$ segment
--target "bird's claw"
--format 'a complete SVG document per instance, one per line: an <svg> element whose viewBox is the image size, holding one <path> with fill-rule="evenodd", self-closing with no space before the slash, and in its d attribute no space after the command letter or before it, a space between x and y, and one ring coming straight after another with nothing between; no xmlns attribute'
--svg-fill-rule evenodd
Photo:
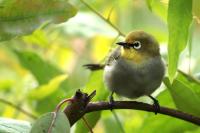
<svg viewBox="0 0 200 133"><path fill-rule="evenodd" d="M155 99L154 103L153 104L155 110L155 114L156 116L159 111L160 113L160 106L158 100Z"/></svg>
<svg viewBox="0 0 200 133"><path fill-rule="evenodd" d="M115 102L113 96L113 92L109 97L109 103L111 112L113 110L114 102Z"/></svg>
<svg viewBox="0 0 200 133"><path fill-rule="evenodd" d="M151 96L149 96L153 101L153 106L155 111L154 112L156 116L158 112L159 114L160 110L160 106L158 100Z"/></svg>

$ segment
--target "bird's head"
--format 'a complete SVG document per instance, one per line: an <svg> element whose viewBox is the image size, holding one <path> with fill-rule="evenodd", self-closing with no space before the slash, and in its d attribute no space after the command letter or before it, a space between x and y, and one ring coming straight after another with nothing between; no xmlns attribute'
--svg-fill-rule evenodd
<svg viewBox="0 0 200 133"><path fill-rule="evenodd" d="M121 56L126 59L131 60L137 63L140 63L152 57L160 56L159 47L158 43L154 37L147 33L143 31L135 31L130 33L126 36L126 37L124 42L118 42L117 44L121 46Z"/></svg>

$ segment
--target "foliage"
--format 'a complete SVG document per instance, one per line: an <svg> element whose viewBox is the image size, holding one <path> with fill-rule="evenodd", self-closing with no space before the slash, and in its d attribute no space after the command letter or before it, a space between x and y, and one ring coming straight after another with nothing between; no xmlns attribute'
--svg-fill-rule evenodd
<svg viewBox="0 0 200 133"><path fill-rule="evenodd" d="M16 109L0 101L0 113L2 117L0 120L0 132L5 132L8 128L4 126L8 124L9 130L6 132L26 132L30 131L31 127L30 123L35 123L31 132L38 132L43 129L42 125L48 129L52 116L51 112L62 99L71 97L77 89L90 93L94 90L98 91L93 101L104 101L108 99L109 93L105 87L103 81L103 71L90 72L82 67L83 64L104 62L109 52L114 48L117 41L125 39L123 34L135 30L143 30L155 36L159 42L162 56L167 63L168 68L164 82L165 86L163 85L152 95L157 96L161 106L165 106L200 116L200 80L194 77L200 72L200 58L199 54L200 30L199 28L200 20L199 0L166 0L126 1L109 1L105 0L97 1L85 1L93 8L88 8L82 0L36 0L32 1L20 0L0 0L0 7L0 97L11 102L20 107L37 116L44 115L36 120L30 119L31 117ZM161 128L163 133L174 132L183 132L196 133L200 132L199 127L187 122L173 118L146 112L125 110L117 110L116 113L121 124L120 126L112 112L108 111L89 113L85 117L95 133L108 132L123 132L123 130L128 133L135 132L148 132L153 133L160 132ZM69 124L67 119L61 113L57 120L59 128L55 127L55 130L69 130ZM82 120L79 120L70 132L83 133L89 132ZM144 97L137 100L150 103L148 98ZM124 98L115 96L115 99L128 100ZM19 121L14 119L21 119L29 122ZM62 121L66 121L67 125Z"/></svg>
<svg viewBox="0 0 200 133"><path fill-rule="evenodd" d="M41 133L48 132L51 126L51 124L53 117L53 113L47 113L42 116L36 121L35 122L32 127L30 133ZM51 132L54 133L69 133L70 131L70 125L68 120L66 116L63 112L58 112L53 126L52 127Z"/></svg>

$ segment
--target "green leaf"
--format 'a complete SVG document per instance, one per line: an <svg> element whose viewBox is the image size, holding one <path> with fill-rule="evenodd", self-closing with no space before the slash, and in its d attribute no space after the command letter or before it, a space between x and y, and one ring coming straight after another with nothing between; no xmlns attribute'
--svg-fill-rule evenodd
<svg viewBox="0 0 200 133"><path fill-rule="evenodd" d="M96 90L96 96L92 99L96 101L97 100L105 100L108 96L109 93L108 92L106 88L105 87L103 80L103 71L95 71L93 72L92 72L86 85L84 89L84 92L90 93L94 90Z"/></svg>
<svg viewBox="0 0 200 133"><path fill-rule="evenodd" d="M43 115L37 120L36 120L31 129L31 132L29 133L47 133L48 130L52 122L53 118L53 114L54 115L51 111L51 113L47 113ZM58 112L53 126L52 127L52 132L50 133L70 133L70 124L68 119L64 113L62 112Z"/></svg>
<svg viewBox="0 0 200 133"><path fill-rule="evenodd" d="M168 50L168 54L169 58L168 63L169 67L168 68L169 78L172 82L176 73L177 68L179 59L179 56L182 51L186 46L188 38L188 34L190 25L192 20L192 0L169 0L168 15L168 27L169 33Z"/></svg>
<svg viewBox="0 0 200 133"><path fill-rule="evenodd" d="M60 75L63 73L60 70L51 64L45 61L39 57L36 53L28 51L15 51L15 52L17 55L22 66L23 66L31 72L35 77L39 83L40 85L45 84L47 84L50 80L58 75Z"/></svg>
<svg viewBox="0 0 200 133"><path fill-rule="evenodd" d="M43 87L41 87L39 86L38 89L35 89L32 95L31 101L34 101L35 109L40 113L44 113L50 110L52 110L56 107L57 103L63 99L64 99L64 96L66 96L66 92L68 93L68 97L73 91L67 85L67 80L61 81L64 78L60 77L56 77L63 74L59 69L48 62L44 60L38 55L35 53L28 51L15 51L16 55L17 55L22 66L23 66L30 71L39 83L39 85L42 85ZM46 89L46 87L50 87L50 90L44 89L44 87L44 85ZM55 86L51 86L52 84L57 85ZM39 92L43 91L40 94ZM45 90L45 93L43 93L44 92ZM55 90L56 88L56 92ZM36 104L35 102L36 100Z"/></svg>
<svg viewBox="0 0 200 133"><path fill-rule="evenodd" d="M29 96L30 98L37 99L42 99L46 98L46 97L51 95L52 94L56 92L60 85L66 78L68 76L64 75L60 75L58 76L57 76L51 80L50 81L49 83L44 85L40 86L37 88L31 91L30 90Z"/></svg>
<svg viewBox="0 0 200 133"><path fill-rule="evenodd" d="M0 4L4 7L0 8L0 30L1 28L0 35L0 41L8 40L14 37L29 34L31 33L43 23L49 21L47 22L60 23L66 21L70 18L74 16L77 12L75 8L65 0L36 0L32 1L22 0L12 0L6 1L8 0L2 0L4 1L0 1Z"/></svg>
<svg viewBox="0 0 200 133"><path fill-rule="evenodd" d="M146 132L153 133L160 133L162 129L162 133L182 133L186 131L191 131L197 129L198 127L193 124L179 119L164 115L159 115L161 114L156 115L152 113L148 113L148 114L149 115L145 116L144 121L141 127L137 132L138 133L148 133ZM174 108L173 99L172 99L168 90L166 90L160 94L157 98L161 106L166 106L172 108Z"/></svg>
<svg viewBox="0 0 200 133"><path fill-rule="evenodd" d="M94 112L87 114L84 116L86 120L90 126L90 127L94 127L100 118L101 114L100 112ZM77 123L75 133L88 133L89 131L89 129L88 129L83 121L84 120L79 120Z"/></svg>
<svg viewBox="0 0 200 133"><path fill-rule="evenodd" d="M114 113L110 111L106 111L102 112L102 118L101 118L103 122L103 126L106 133L125 133L123 130L125 129L124 125L124 121L120 119L118 120L120 121L117 121L114 115L115 112L115 116L117 112L117 115L118 119L120 115L121 114L118 114L123 112L120 110L116 110ZM110 128L111 125L110 124L112 123L112 128ZM123 115L122 117L124 117ZM118 123L119 122L121 123Z"/></svg>
<svg viewBox="0 0 200 133"><path fill-rule="evenodd" d="M0 133L26 133L30 132L31 126L31 124L29 122L17 120L6 118L0 118Z"/></svg>
<svg viewBox="0 0 200 133"><path fill-rule="evenodd" d="M148 7L150 10L151 11L157 15L163 20L165 21L163 22L167 22L167 3L165 3L161 0L146 0L146 2L148 6Z"/></svg>
<svg viewBox="0 0 200 133"><path fill-rule="evenodd" d="M108 90L107 92L104 86L103 77L103 71L95 71L93 72L92 72L86 85L86 86L83 91L89 93L90 93L95 90L96 90L96 96L92 99L96 101L105 100L108 96ZM93 112L95 113L90 113L85 116L87 117L85 117L88 122L92 128L94 127L100 118L101 114L101 112ZM88 133L89 130L87 129L82 121L79 121L77 124L75 132L78 133Z"/></svg>
<svg viewBox="0 0 200 133"><path fill-rule="evenodd" d="M200 116L200 109L198 105L200 105L200 83L196 80L190 77L183 73L181 73L179 72L177 77L174 80L172 84L170 84L169 79L166 78L165 81L165 83L169 90L172 96L177 108L182 111L190 113L194 115Z"/></svg>

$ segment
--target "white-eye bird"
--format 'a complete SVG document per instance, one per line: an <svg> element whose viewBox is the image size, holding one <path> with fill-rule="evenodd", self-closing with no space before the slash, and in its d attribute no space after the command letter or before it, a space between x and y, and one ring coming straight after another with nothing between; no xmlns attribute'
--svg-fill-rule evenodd
<svg viewBox="0 0 200 133"><path fill-rule="evenodd" d="M104 80L106 87L112 92L110 97L110 101L111 105L114 102L113 97L113 93L129 98L137 98L143 96L148 96L154 101L155 113L159 112L159 104L157 100L150 95L161 85L164 75L165 71L165 67L164 63L161 58L159 47L158 43L154 37L147 33L143 31L134 31L129 33L126 37L124 42L119 42L115 44L121 45L114 50L113 50L110 55L105 64L89 64L83 65L91 70L95 70L104 69Z"/></svg>

